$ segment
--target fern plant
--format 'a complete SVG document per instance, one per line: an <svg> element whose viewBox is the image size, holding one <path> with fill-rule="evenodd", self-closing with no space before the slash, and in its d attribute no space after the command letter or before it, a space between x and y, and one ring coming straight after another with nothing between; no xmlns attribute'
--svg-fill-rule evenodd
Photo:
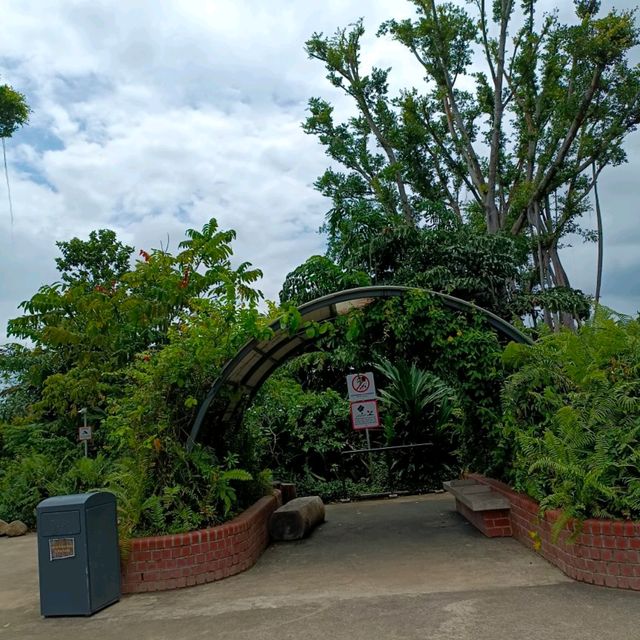
<svg viewBox="0 0 640 640"><path fill-rule="evenodd" d="M564 332L544 337L533 347L512 345L505 351L504 362L519 368L508 380L504 388L505 428L503 435L513 449L513 461L509 480L519 489L539 500L543 509L561 508L564 516L557 524L558 531L569 518L607 517L640 518L640 322L601 308L596 316L576 333Z"/></svg>

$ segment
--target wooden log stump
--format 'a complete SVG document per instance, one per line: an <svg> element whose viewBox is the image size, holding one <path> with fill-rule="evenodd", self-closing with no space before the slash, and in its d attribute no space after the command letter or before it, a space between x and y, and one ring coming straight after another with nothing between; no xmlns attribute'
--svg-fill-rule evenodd
<svg viewBox="0 0 640 640"><path fill-rule="evenodd" d="M282 493L282 499L283 505L289 502L297 497L295 484L291 483L286 483L282 482L280 487L279 487Z"/></svg>
<svg viewBox="0 0 640 640"><path fill-rule="evenodd" d="M271 516L269 524L269 529L272 539L281 541L298 540L309 534L313 528L325 520L325 508L320 496L310 496L306 497L295 498L275 511Z"/></svg>

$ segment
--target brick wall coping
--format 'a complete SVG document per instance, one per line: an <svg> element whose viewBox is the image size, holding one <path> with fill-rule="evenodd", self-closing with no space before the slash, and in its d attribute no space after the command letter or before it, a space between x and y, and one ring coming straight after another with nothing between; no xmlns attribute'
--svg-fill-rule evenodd
<svg viewBox="0 0 640 640"><path fill-rule="evenodd" d="M529 548L537 552L572 578L582 582L623 589L640 590L640 522L625 520L587 519L581 523L570 521L563 527L556 540L552 535L552 526L562 514L560 510L547 511L541 518L539 504L528 496L516 492L502 482L476 474L468 474L468 478L487 485L507 498L510 502L509 518L513 537Z"/></svg>
<svg viewBox="0 0 640 640"><path fill-rule="evenodd" d="M268 524L270 516L282 503L281 494L276 490L273 495L263 497L231 521L211 528L179 534L131 539L129 555L122 566L122 593L130 593L167 590L215 581L238 573L254 565L269 542Z"/></svg>

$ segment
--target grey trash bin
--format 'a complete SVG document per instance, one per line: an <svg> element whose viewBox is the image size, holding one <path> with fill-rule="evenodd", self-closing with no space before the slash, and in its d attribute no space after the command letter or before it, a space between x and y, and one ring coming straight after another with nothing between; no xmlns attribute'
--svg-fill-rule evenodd
<svg viewBox="0 0 640 640"><path fill-rule="evenodd" d="M41 614L46 617L57 616L90 615L120 599L120 570L115 495L105 492L52 497L42 501L37 508L37 527Z"/></svg>

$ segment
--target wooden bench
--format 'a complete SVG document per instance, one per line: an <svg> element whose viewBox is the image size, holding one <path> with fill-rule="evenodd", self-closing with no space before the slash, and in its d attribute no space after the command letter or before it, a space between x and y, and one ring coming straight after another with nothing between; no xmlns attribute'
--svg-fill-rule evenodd
<svg viewBox="0 0 640 640"><path fill-rule="evenodd" d="M456 510L487 537L507 537L512 536L510 516L510 503L508 499L496 492L489 486L470 479L448 481L443 483L443 488L456 498Z"/></svg>

